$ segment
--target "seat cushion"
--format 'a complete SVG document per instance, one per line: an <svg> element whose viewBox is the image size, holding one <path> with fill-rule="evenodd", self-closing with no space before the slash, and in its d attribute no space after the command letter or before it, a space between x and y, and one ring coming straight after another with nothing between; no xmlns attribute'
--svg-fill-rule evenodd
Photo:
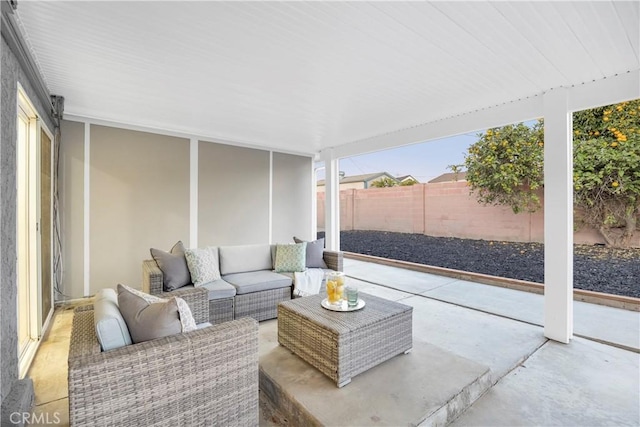
<svg viewBox="0 0 640 427"><path fill-rule="evenodd" d="M219 246L219 252L220 272L223 276L236 273L264 270L270 270L274 267L271 252L271 246L267 244L262 245L246 245L224 246Z"/></svg>
<svg viewBox="0 0 640 427"><path fill-rule="evenodd" d="M292 284L292 279L286 276L274 272L270 270L262 270L258 271L231 274L223 276L223 279L234 286L238 295L246 294L260 291L290 287Z"/></svg>
<svg viewBox="0 0 640 427"><path fill-rule="evenodd" d="M103 351L109 350L126 346L132 344L132 339L125 321L120 312L117 301L117 295L114 289L109 288L98 291L94 299L94 320L96 335Z"/></svg>
<svg viewBox="0 0 640 427"><path fill-rule="evenodd" d="M231 298L236 295L236 288L232 285L221 279L204 284L200 287L207 289L208 293L208 300L214 300L218 299Z"/></svg>

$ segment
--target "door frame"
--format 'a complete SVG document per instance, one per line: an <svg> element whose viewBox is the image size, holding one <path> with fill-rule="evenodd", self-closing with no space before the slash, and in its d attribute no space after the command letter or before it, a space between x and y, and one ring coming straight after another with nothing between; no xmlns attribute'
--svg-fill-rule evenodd
<svg viewBox="0 0 640 427"><path fill-rule="evenodd" d="M27 233L26 240L28 263L26 274L29 284L27 292L28 328L28 342L22 347L18 336L19 379L25 377L37 350L42 336L52 316L53 311L49 310L47 318L43 320L42 311L42 288L41 231L41 180L42 174L41 155L42 131L49 137L53 148L53 134L42 120L22 85L18 81L17 88L16 123L20 116L28 120L29 131L25 159L20 155L18 146L16 146L16 174L17 178L27 168L26 200L27 208L23 219L18 218L18 213L19 206L16 207L16 262L19 262L22 248L20 242L24 243L22 233ZM16 316L20 322L20 301L16 297ZM19 267L16 273L16 285L20 287L21 272ZM18 227L19 221L27 221L26 231ZM16 181L16 191L23 191ZM52 293L51 300L53 307L53 285L50 289ZM16 144L20 143L16 129ZM53 161L51 165L53 174ZM26 164L21 163L25 160Z"/></svg>

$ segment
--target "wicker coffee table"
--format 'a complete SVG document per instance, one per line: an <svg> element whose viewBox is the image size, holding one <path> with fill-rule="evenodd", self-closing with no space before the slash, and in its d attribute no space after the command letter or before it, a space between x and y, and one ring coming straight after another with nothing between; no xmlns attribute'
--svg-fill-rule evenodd
<svg viewBox="0 0 640 427"><path fill-rule="evenodd" d="M360 292L360 298L366 302L366 306L361 310L349 312L336 312L322 308L321 303L325 295L316 295L283 302L278 305L278 339L279 343L332 379L339 388L349 383L352 377L369 369L399 354L408 352L412 347L412 307L366 294Z"/></svg>

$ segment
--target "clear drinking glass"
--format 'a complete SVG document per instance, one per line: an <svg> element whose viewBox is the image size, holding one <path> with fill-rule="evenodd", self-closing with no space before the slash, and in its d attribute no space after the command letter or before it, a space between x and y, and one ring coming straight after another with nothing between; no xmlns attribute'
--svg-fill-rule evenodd
<svg viewBox="0 0 640 427"><path fill-rule="evenodd" d="M352 286L347 286L346 288L346 292L347 302L349 307L353 307L357 306L358 302L358 289Z"/></svg>

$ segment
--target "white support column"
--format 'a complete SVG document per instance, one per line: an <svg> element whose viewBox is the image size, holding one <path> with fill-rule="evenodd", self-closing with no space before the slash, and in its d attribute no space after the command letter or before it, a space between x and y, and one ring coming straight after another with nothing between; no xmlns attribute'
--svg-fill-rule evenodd
<svg viewBox="0 0 640 427"><path fill-rule="evenodd" d="M567 344L573 336L573 181L572 116L568 108L568 89L556 89L544 95L544 218L544 241L545 245L544 264L544 279L545 283L544 296L544 333L546 337Z"/></svg>
<svg viewBox="0 0 640 427"><path fill-rule="evenodd" d="M312 213L310 225L311 235L307 236L308 239L313 240L317 239L317 234L318 230L317 223L318 208L317 201L318 196L317 191L317 168L316 170L313 160L310 165L311 185L311 203L312 207L311 212Z"/></svg>
<svg viewBox="0 0 640 427"><path fill-rule="evenodd" d="M83 211L84 221L83 238L84 246L83 287L83 296L87 297L91 295L90 282L90 203L90 184L91 168L90 155L91 127L90 123L86 122L84 124L84 168L83 172L84 176Z"/></svg>
<svg viewBox="0 0 640 427"><path fill-rule="evenodd" d="M324 159L325 163L325 245L328 250L340 250L340 214L339 195L339 160L333 157L333 152L331 151L328 157Z"/></svg>
<svg viewBox="0 0 640 427"><path fill-rule="evenodd" d="M198 197L199 157L198 151L199 149L199 142L197 138L190 138L190 187L190 208L189 212L190 217L189 224L190 230L189 247L194 248L198 248Z"/></svg>

